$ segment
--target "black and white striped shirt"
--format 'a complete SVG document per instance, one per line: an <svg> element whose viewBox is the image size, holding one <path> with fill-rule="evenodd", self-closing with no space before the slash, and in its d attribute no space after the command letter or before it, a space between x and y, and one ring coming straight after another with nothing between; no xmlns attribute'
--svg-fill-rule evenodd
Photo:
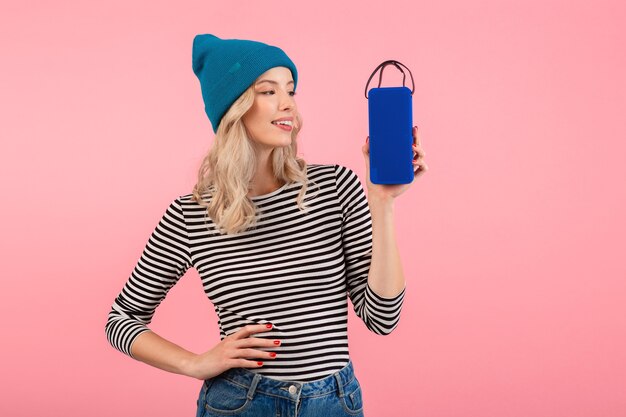
<svg viewBox="0 0 626 417"><path fill-rule="evenodd" d="M381 297L373 292L367 282L372 252L372 225L368 202L359 178L352 170L341 165L308 164L307 171L309 182L306 196L309 212L303 212L297 207L296 198L302 186L300 182L289 183L268 194L252 197L260 217L257 226L235 235L220 233L206 213L206 208L193 201L190 194L179 196L168 207L149 239L131 275L114 301L105 326L106 335L112 346L131 357L131 345L140 333L147 331L156 309L168 292L192 265L198 271L206 294L216 310L221 339L248 324L273 323L274 329L254 336L281 339L281 346L270 349L278 354L275 359L265 361L262 367L248 369L276 379L306 382L325 377L342 368L349 360L347 329L348 295L357 315L372 332L383 335L391 332L398 324L406 287L395 297Z"/></svg>

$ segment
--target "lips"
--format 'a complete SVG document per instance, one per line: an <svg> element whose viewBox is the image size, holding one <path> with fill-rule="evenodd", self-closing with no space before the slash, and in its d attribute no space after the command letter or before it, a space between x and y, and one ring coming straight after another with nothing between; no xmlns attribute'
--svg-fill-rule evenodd
<svg viewBox="0 0 626 417"><path fill-rule="evenodd" d="M282 117L284 118L280 118L273 121L273 122L284 121L291 121L293 124L293 117Z"/></svg>
<svg viewBox="0 0 626 417"><path fill-rule="evenodd" d="M275 126L283 130L287 131L291 131L293 128L292 126L280 124L272 123Z"/></svg>

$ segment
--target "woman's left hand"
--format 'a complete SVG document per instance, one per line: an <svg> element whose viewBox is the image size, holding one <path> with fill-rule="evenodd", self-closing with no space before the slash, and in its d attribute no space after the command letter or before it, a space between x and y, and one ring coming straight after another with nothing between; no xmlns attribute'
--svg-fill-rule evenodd
<svg viewBox="0 0 626 417"><path fill-rule="evenodd" d="M392 199L402 194L410 187L413 182L406 184L374 184L370 181L369 152L369 136L367 136L366 143L362 148L366 166L366 178L368 190L368 198ZM412 128L414 141L413 146L414 159L413 157L414 179L418 176L422 175L428 168L424 161L425 154L421 146L417 125Z"/></svg>

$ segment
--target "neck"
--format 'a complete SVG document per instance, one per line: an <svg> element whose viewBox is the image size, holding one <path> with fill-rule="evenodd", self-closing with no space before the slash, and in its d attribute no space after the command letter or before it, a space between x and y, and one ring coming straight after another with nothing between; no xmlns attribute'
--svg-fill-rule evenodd
<svg viewBox="0 0 626 417"><path fill-rule="evenodd" d="M283 186L285 182L278 180L273 173L270 156L271 156L272 149L265 151L261 151L256 154L258 155L257 162L257 170L254 175L253 179L249 186L248 196L251 197L259 195L263 195L274 191Z"/></svg>

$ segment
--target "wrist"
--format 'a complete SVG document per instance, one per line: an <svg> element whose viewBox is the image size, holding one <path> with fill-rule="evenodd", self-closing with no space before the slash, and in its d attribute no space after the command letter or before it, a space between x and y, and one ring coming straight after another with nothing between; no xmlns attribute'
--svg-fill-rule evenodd
<svg viewBox="0 0 626 417"><path fill-rule="evenodd" d="M368 202L371 209L376 209L389 210L393 209L394 202L394 198L389 196L376 194L377 193L368 193Z"/></svg>
<svg viewBox="0 0 626 417"><path fill-rule="evenodd" d="M182 358L180 362L180 373L183 375L195 378L197 378L197 362L199 355L190 352Z"/></svg>

